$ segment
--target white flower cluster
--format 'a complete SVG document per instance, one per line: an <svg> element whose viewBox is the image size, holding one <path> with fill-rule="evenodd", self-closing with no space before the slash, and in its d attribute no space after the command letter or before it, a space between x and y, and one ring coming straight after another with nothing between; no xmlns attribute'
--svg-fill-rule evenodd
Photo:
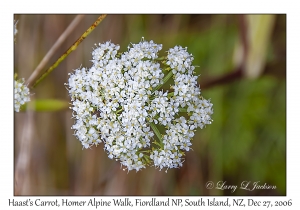
<svg viewBox="0 0 300 210"><path fill-rule="evenodd" d="M72 127L75 131L75 135L81 142L85 149L103 142L109 158L118 160L129 170L138 170L152 164L160 169L176 168L182 166L184 151L189 151L194 131L198 128L203 128L205 124L210 124L212 120L210 117L213 112L211 103L200 96L200 89L197 84L197 76L194 76L193 56L184 48L177 46L169 50L167 56L162 59L158 58L158 52L162 49L162 45L142 40L140 43L129 46L127 52L117 53L120 47L110 42L98 44L92 53L93 66L89 69L85 68L76 69L70 76L67 86L71 97L73 114L76 122ZM170 92L161 90L161 86L173 77L174 83ZM160 134L164 126L165 134Z"/></svg>
<svg viewBox="0 0 300 210"><path fill-rule="evenodd" d="M20 107L24 104L30 101L30 95L29 88L25 85L24 84L24 79L17 81L16 79L14 82L14 108L16 112L18 112L20 111Z"/></svg>

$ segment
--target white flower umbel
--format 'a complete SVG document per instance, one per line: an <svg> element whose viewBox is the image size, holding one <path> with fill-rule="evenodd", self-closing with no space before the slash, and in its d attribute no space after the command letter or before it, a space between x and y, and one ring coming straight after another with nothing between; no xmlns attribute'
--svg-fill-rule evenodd
<svg viewBox="0 0 300 210"><path fill-rule="evenodd" d="M71 73L67 86L72 102L73 117L75 118L75 123L72 127L75 131L74 135L80 140L84 148L89 148L104 141L104 148L107 152L109 158L119 160L128 171L133 169L137 171L149 165L153 165L160 169L178 168L182 166L184 153L190 150L195 130L211 123L212 103L201 96L201 92L197 82L197 76L194 75L193 56L187 52L187 49L179 46L169 49L167 56L159 58L158 53L162 48L162 44L157 44L152 41L148 42L143 40L139 43L130 45L125 53L117 53L120 47L110 42L96 45L92 53L92 60L93 64L91 68L80 68ZM172 78L174 82L169 92L161 89L162 85Z"/></svg>
<svg viewBox="0 0 300 210"><path fill-rule="evenodd" d="M30 101L30 95L29 88L25 85L24 84L24 79L20 79L22 80L15 80L14 83L14 108L16 112L18 112L20 111L20 107L26 103Z"/></svg>

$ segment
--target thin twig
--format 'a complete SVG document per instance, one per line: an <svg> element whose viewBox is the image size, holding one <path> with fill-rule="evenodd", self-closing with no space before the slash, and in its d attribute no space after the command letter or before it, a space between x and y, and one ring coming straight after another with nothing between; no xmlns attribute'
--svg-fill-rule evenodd
<svg viewBox="0 0 300 210"><path fill-rule="evenodd" d="M212 78L206 78L199 82L200 85L201 83L201 89L208 89L216 86L229 84L232 82L239 80L243 78L243 70L241 65L240 67L235 69L228 73ZM282 79L286 78L286 60L283 59L281 60L270 63L267 63L265 67L261 76L269 75Z"/></svg>
<svg viewBox="0 0 300 210"><path fill-rule="evenodd" d="M76 49L81 42L99 25L106 16L107 15L100 15L96 21L88 28L74 44L58 59L50 68L48 68L42 76L38 78L36 82L32 85L31 85L33 82L29 85L27 86L32 87L34 87L41 81L58 66L72 51L76 50Z"/></svg>
<svg viewBox="0 0 300 210"><path fill-rule="evenodd" d="M234 81L238 79L241 79L243 75L242 74L242 66L240 66L240 67L226 74L220 75L220 76L209 79L210 78L205 78L205 81L201 81L200 83L201 85L201 89L207 89L217 85L222 85L227 84Z"/></svg>
<svg viewBox="0 0 300 210"><path fill-rule="evenodd" d="M84 15L77 15L67 28L61 35L57 40L55 43L47 53L39 64L33 72L27 81L28 85L29 86L33 85L32 84L39 75L41 74L42 70L49 61L50 59L55 53L63 43L66 39L73 31L82 19L83 19Z"/></svg>

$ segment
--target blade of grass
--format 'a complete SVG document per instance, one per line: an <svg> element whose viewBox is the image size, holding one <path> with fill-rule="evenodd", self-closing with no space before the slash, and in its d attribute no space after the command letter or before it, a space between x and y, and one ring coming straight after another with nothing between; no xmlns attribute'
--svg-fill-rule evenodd
<svg viewBox="0 0 300 210"><path fill-rule="evenodd" d="M57 40L55 43L47 53L39 64L33 72L27 81L28 86L31 86L32 84L39 75L41 74L42 70L49 61L50 59L63 43L66 39L73 31L80 22L83 19L84 15L77 15L67 28L61 35Z"/></svg>
<svg viewBox="0 0 300 210"><path fill-rule="evenodd" d="M72 51L76 50L76 49L81 42L99 25L106 16L107 15L100 15L96 21L90 26L72 46L59 58L58 59L58 60L41 75L33 85L31 85L34 81L33 79L31 83L30 83L29 87L36 87L37 83L38 84L62 62Z"/></svg>

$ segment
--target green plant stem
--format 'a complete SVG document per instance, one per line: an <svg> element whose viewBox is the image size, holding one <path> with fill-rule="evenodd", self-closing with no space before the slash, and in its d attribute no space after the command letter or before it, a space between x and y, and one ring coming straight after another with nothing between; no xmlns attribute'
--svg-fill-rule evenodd
<svg viewBox="0 0 300 210"><path fill-rule="evenodd" d="M187 109L185 108L179 108L179 112L187 112Z"/></svg>
<svg viewBox="0 0 300 210"><path fill-rule="evenodd" d="M164 56L162 57L157 58L154 60L158 61L162 61L166 59L166 57Z"/></svg>
<svg viewBox="0 0 300 210"><path fill-rule="evenodd" d="M37 83L38 84L61 63L72 51L76 50L76 49L81 42L99 25L106 16L107 15L100 15L96 21L90 26L72 46L59 58L58 59L53 65L46 70L44 74L41 75L33 85L32 87L36 87Z"/></svg>
<svg viewBox="0 0 300 210"><path fill-rule="evenodd" d="M148 123L150 124L150 126L156 135L159 140L160 144L162 144L162 136L159 131L155 124L152 122Z"/></svg>
<svg viewBox="0 0 300 210"><path fill-rule="evenodd" d="M118 114L125 109L122 108L118 110L114 113Z"/></svg>
<svg viewBox="0 0 300 210"><path fill-rule="evenodd" d="M169 92L167 96L169 97L173 97L174 96L174 92L170 92L170 94Z"/></svg>
<svg viewBox="0 0 300 210"><path fill-rule="evenodd" d="M160 84L153 89L153 92L159 89L173 76L173 72L171 71L163 78L163 82L164 83Z"/></svg>

